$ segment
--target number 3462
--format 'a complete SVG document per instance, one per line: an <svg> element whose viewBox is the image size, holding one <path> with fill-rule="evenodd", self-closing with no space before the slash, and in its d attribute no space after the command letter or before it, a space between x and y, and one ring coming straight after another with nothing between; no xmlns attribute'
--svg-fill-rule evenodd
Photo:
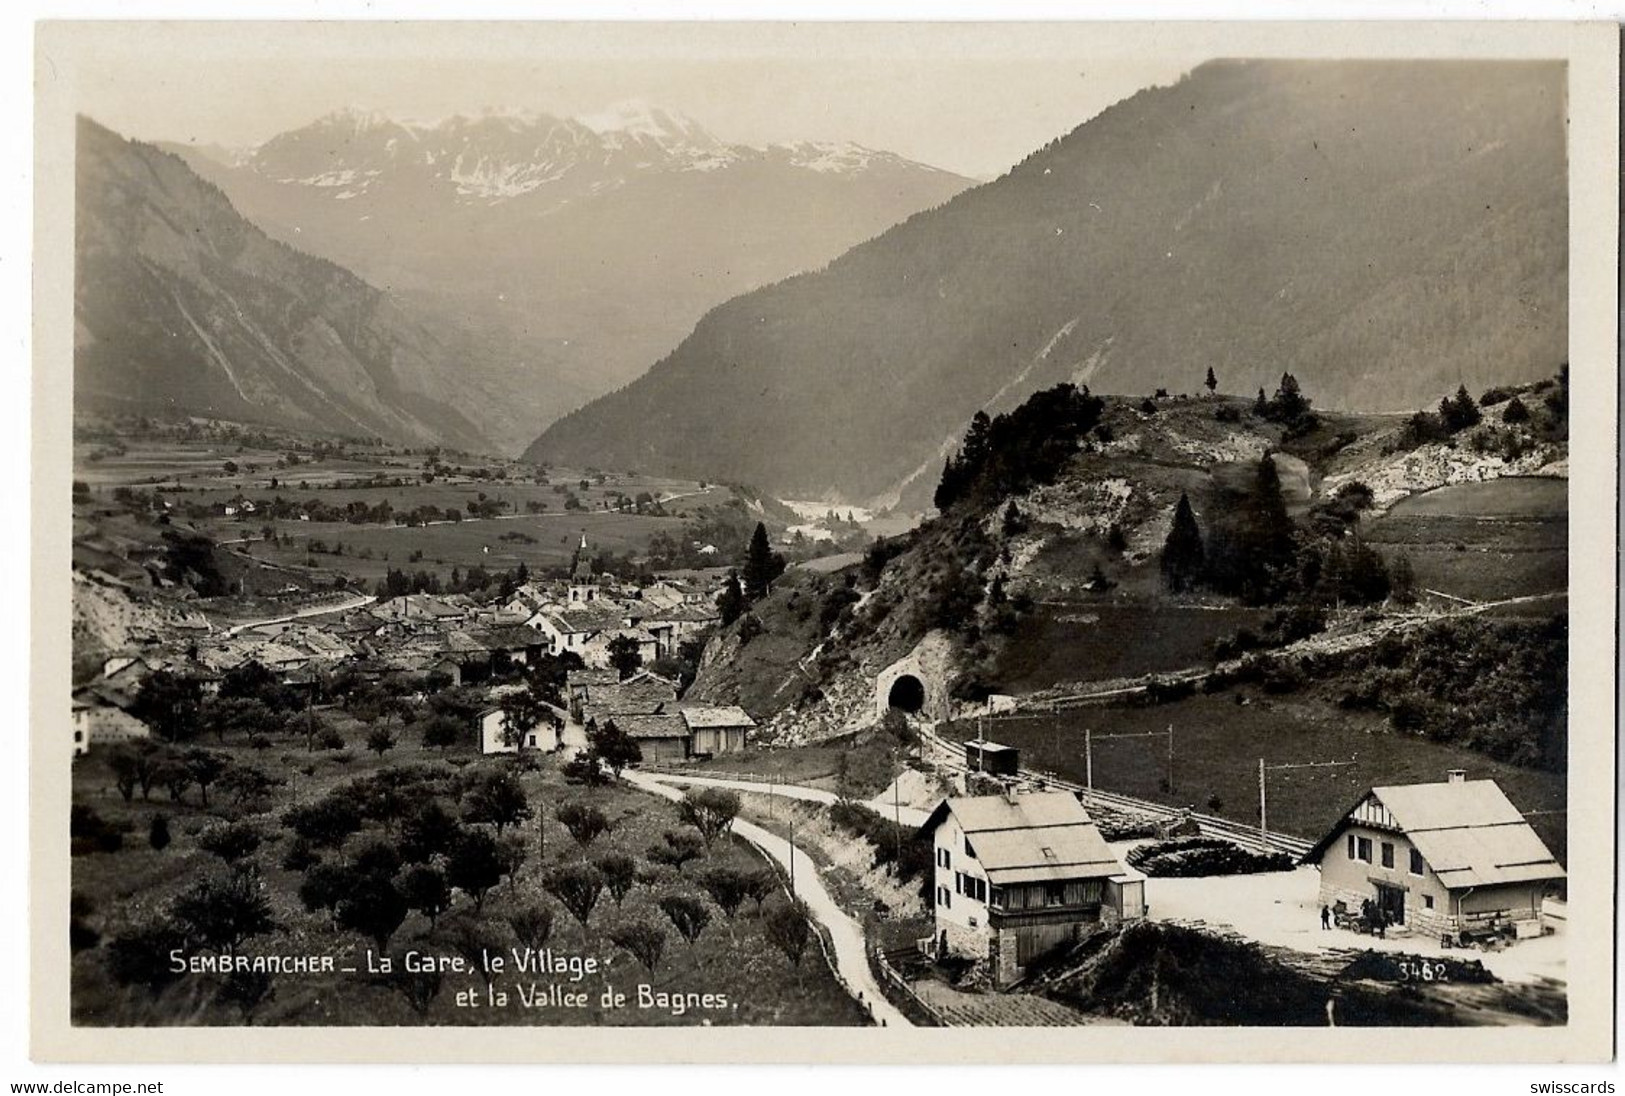
<svg viewBox="0 0 1625 1096"><path fill-rule="evenodd" d="M1442 982L1450 980L1448 966L1442 962L1419 959L1417 960L1401 960L1398 964L1400 981L1411 982Z"/></svg>

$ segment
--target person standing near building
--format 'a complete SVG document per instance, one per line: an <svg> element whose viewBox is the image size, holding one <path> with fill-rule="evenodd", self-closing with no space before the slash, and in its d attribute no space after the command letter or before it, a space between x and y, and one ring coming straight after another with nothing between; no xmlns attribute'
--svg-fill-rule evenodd
<svg viewBox="0 0 1625 1096"><path fill-rule="evenodd" d="M1328 905L1323 904L1320 914L1321 925L1323 930L1329 930L1331 927L1331 912Z"/></svg>

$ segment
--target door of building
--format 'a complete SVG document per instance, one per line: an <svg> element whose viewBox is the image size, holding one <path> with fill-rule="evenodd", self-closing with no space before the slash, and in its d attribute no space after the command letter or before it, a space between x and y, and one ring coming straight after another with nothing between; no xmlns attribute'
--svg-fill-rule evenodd
<svg viewBox="0 0 1625 1096"><path fill-rule="evenodd" d="M1397 925L1405 923L1405 890L1400 887L1377 884L1377 903L1387 923Z"/></svg>

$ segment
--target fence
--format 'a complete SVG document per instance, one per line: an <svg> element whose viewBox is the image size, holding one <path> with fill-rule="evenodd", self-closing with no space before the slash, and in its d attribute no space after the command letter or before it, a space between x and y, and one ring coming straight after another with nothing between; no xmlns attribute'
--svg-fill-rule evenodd
<svg viewBox="0 0 1625 1096"><path fill-rule="evenodd" d="M866 949L870 968L888 1000L918 1026L946 1027L951 1025L941 1013L915 994L907 978L892 965L884 953L871 943Z"/></svg>

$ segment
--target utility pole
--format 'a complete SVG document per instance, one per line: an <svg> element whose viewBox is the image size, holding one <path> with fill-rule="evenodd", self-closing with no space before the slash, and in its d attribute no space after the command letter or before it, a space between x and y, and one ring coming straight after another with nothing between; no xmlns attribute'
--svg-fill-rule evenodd
<svg viewBox="0 0 1625 1096"><path fill-rule="evenodd" d="M1266 773L1264 759L1260 757L1258 775L1260 824L1261 835L1267 836L1268 832L1267 806Z"/></svg>
<svg viewBox="0 0 1625 1096"><path fill-rule="evenodd" d="M1086 786L1089 790L1093 790L1092 764L1092 733L1091 729L1086 727L1085 732L1086 756Z"/></svg>
<svg viewBox="0 0 1625 1096"><path fill-rule="evenodd" d="M1267 796L1266 777L1268 771L1279 771L1343 767L1356 764L1352 761L1342 761L1299 763L1284 763L1267 765L1264 759L1260 757L1258 771L1260 832L1262 836L1268 836Z"/></svg>
<svg viewBox="0 0 1625 1096"><path fill-rule="evenodd" d="M894 799L894 833L895 843L893 868L896 875L900 878L901 868L901 855L902 841L900 815L900 788L901 772L899 771L893 781Z"/></svg>

